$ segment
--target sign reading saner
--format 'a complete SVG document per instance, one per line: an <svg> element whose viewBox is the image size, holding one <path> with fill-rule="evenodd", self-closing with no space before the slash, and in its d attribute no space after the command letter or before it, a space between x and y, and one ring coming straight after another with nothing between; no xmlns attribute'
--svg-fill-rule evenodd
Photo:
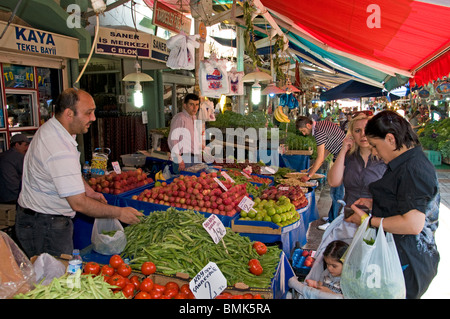
<svg viewBox="0 0 450 319"><path fill-rule="evenodd" d="M102 54L117 55L131 57L136 57L137 54L139 58L150 58L151 52L150 44L152 41L152 35L142 32L128 31L116 29L100 27L99 29L98 40L94 51L98 54Z"/></svg>

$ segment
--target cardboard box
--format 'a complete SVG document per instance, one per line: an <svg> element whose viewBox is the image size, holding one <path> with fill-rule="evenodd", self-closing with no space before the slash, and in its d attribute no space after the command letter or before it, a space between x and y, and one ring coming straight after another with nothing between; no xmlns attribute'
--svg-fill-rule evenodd
<svg viewBox="0 0 450 319"><path fill-rule="evenodd" d="M16 207L16 205L12 204L0 204L0 225L3 226L11 226L15 225Z"/></svg>

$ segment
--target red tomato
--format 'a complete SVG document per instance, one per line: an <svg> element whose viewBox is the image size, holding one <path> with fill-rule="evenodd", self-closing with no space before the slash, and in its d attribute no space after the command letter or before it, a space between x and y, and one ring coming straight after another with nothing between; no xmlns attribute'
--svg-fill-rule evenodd
<svg viewBox="0 0 450 319"><path fill-rule="evenodd" d="M130 298L133 297L134 293L135 287L131 282L130 284L126 284L124 288L122 290L123 293L126 298Z"/></svg>
<svg viewBox="0 0 450 319"><path fill-rule="evenodd" d="M154 263L152 262L144 262L141 267L141 271L144 275L148 275L152 274L156 271L156 267Z"/></svg>
<svg viewBox="0 0 450 319"><path fill-rule="evenodd" d="M253 299L253 295L251 293L247 293L243 295L243 299Z"/></svg>
<svg viewBox="0 0 450 319"><path fill-rule="evenodd" d="M254 241L253 247L259 255L263 255L267 252L267 248L265 244L261 242L257 241L255 243Z"/></svg>
<svg viewBox="0 0 450 319"><path fill-rule="evenodd" d="M263 269L259 261L260 260L255 259L251 259L248 264L250 272L255 275L258 276L262 274L263 270Z"/></svg>
<svg viewBox="0 0 450 319"><path fill-rule="evenodd" d="M178 289L172 288L167 288L167 286L164 292L164 295L170 297L170 298L174 298L178 293Z"/></svg>
<svg viewBox="0 0 450 319"><path fill-rule="evenodd" d="M217 295L216 299L230 299L232 298L232 294L228 292L225 292L221 293L218 297Z"/></svg>
<svg viewBox="0 0 450 319"><path fill-rule="evenodd" d="M265 299L259 294L255 294L253 297L253 299Z"/></svg>
<svg viewBox="0 0 450 319"><path fill-rule="evenodd" d="M139 287L139 290L143 291L148 292L152 291L154 287L154 284L151 278L145 278L141 283Z"/></svg>
<svg viewBox="0 0 450 319"><path fill-rule="evenodd" d="M101 269L101 274L105 276L110 276L114 275L115 271L116 270L108 265L103 265Z"/></svg>
<svg viewBox="0 0 450 319"><path fill-rule="evenodd" d="M175 282L167 282L165 286L167 291L167 289L172 289L176 290L177 294L179 291L179 287L177 283Z"/></svg>
<svg viewBox="0 0 450 319"><path fill-rule="evenodd" d="M236 294L238 295L234 295L230 298L233 299L244 299L243 296L244 295Z"/></svg>
<svg viewBox="0 0 450 319"><path fill-rule="evenodd" d="M189 287L189 284L183 284L180 288L180 292L186 294L190 293L191 291Z"/></svg>
<svg viewBox="0 0 450 319"><path fill-rule="evenodd" d="M166 288L164 285L154 284L153 289L154 290L161 292L161 294L163 294Z"/></svg>
<svg viewBox="0 0 450 319"><path fill-rule="evenodd" d="M151 299L161 299L162 295L163 295L161 291L153 290L150 293Z"/></svg>
<svg viewBox="0 0 450 319"><path fill-rule="evenodd" d="M88 274L98 275L98 274L100 271L100 267L98 263L94 262L89 262L85 264L84 268L84 272Z"/></svg>
<svg viewBox="0 0 450 319"><path fill-rule="evenodd" d="M135 275L131 277L130 280L133 285L134 285L136 290L140 290L139 289L141 283L138 277L138 276Z"/></svg>
<svg viewBox="0 0 450 319"><path fill-rule="evenodd" d="M116 269L117 273L123 276L123 277L127 277L131 274L132 270L130 266L128 264L124 263L123 263Z"/></svg>
<svg viewBox="0 0 450 319"><path fill-rule="evenodd" d="M123 289L127 283L124 277L118 274L114 274L113 277L112 275L108 281L108 283L111 285L116 286L120 289Z"/></svg>
<svg viewBox="0 0 450 319"><path fill-rule="evenodd" d="M110 264L112 268L117 269L120 265L124 263L123 259L118 255L113 255L110 259L109 264Z"/></svg>
<svg viewBox="0 0 450 319"><path fill-rule="evenodd" d="M150 294L144 291L139 291L141 292L138 292L134 298L135 299L151 299L151 298Z"/></svg>
<svg viewBox="0 0 450 319"><path fill-rule="evenodd" d="M174 299L188 299L187 297L189 296L183 293L177 293L174 297Z"/></svg>

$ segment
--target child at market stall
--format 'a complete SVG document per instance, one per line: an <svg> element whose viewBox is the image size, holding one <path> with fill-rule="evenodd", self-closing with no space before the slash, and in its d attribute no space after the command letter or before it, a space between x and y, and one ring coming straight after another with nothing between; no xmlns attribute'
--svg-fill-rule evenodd
<svg viewBox="0 0 450 319"><path fill-rule="evenodd" d="M341 260L349 245L343 241L336 240L329 243L323 254L324 264L324 269L318 281L307 279L304 284L300 282L293 276L288 282L289 287L294 289L298 294L296 299L342 299L343 297L340 285L340 277L342 272L343 264Z"/></svg>
<svg viewBox="0 0 450 319"><path fill-rule="evenodd" d="M309 287L315 288L323 291L333 293L342 294L340 286L340 276L342 271L343 265L341 259L349 246L345 241L335 240L328 244L323 254L324 266L324 270L322 273L319 281L309 279L305 280Z"/></svg>

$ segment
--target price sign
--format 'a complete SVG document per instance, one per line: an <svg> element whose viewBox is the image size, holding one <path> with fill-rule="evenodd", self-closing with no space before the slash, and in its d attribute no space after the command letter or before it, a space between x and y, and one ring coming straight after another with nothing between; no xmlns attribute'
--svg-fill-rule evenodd
<svg viewBox="0 0 450 319"><path fill-rule="evenodd" d="M202 225L205 229L210 235L216 245L226 234L226 230L223 224L219 218L216 215L212 214L209 218L204 221Z"/></svg>
<svg viewBox="0 0 450 319"><path fill-rule="evenodd" d="M216 177L212 178L214 179L214 182L215 180L224 191L228 191L228 190L224 184Z"/></svg>
<svg viewBox="0 0 450 319"><path fill-rule="evenodd" d="M285 186L281 186L280 188L279 186L279 190L284 191L289 191L289 187Z"/></svg>
<svg viewBox="0 0 450 319"><path fill-rule="evenodd" d="M115 172L117 173L115 174L121 174L121 169L119 163L116 161L111 163Z"/></svg>
<svg viewBox="0 0 450 319"><path fill-rule="evenodd" d="M224 178L228 180L232 183L236 183L235 182L226 172L221 172L221 174Z"/></svg>
<svg viewBox="0 0 450 319"><path fill-rule="evenodd" d="M248 179L251 179L251 177L243 171L242 170L241 174Z"/></svg>
<svg viewBox="0 0 450 319"><path fill-rule="evenodd" d="M227 285L227 281L226 279L218 267L214 262L210 262L189 282L189 287L192 292L197 299L213 299L219 295L222 291L226 289Z"/></svg>
<svg viewBox="0 0 450 319"><path fill-rule="evenodd" d="M249 197L245 196L244 196L240 203L239 202L238 207L242 209L243 211L248 212L253 209L254 201L252 201Z"/></svg>

